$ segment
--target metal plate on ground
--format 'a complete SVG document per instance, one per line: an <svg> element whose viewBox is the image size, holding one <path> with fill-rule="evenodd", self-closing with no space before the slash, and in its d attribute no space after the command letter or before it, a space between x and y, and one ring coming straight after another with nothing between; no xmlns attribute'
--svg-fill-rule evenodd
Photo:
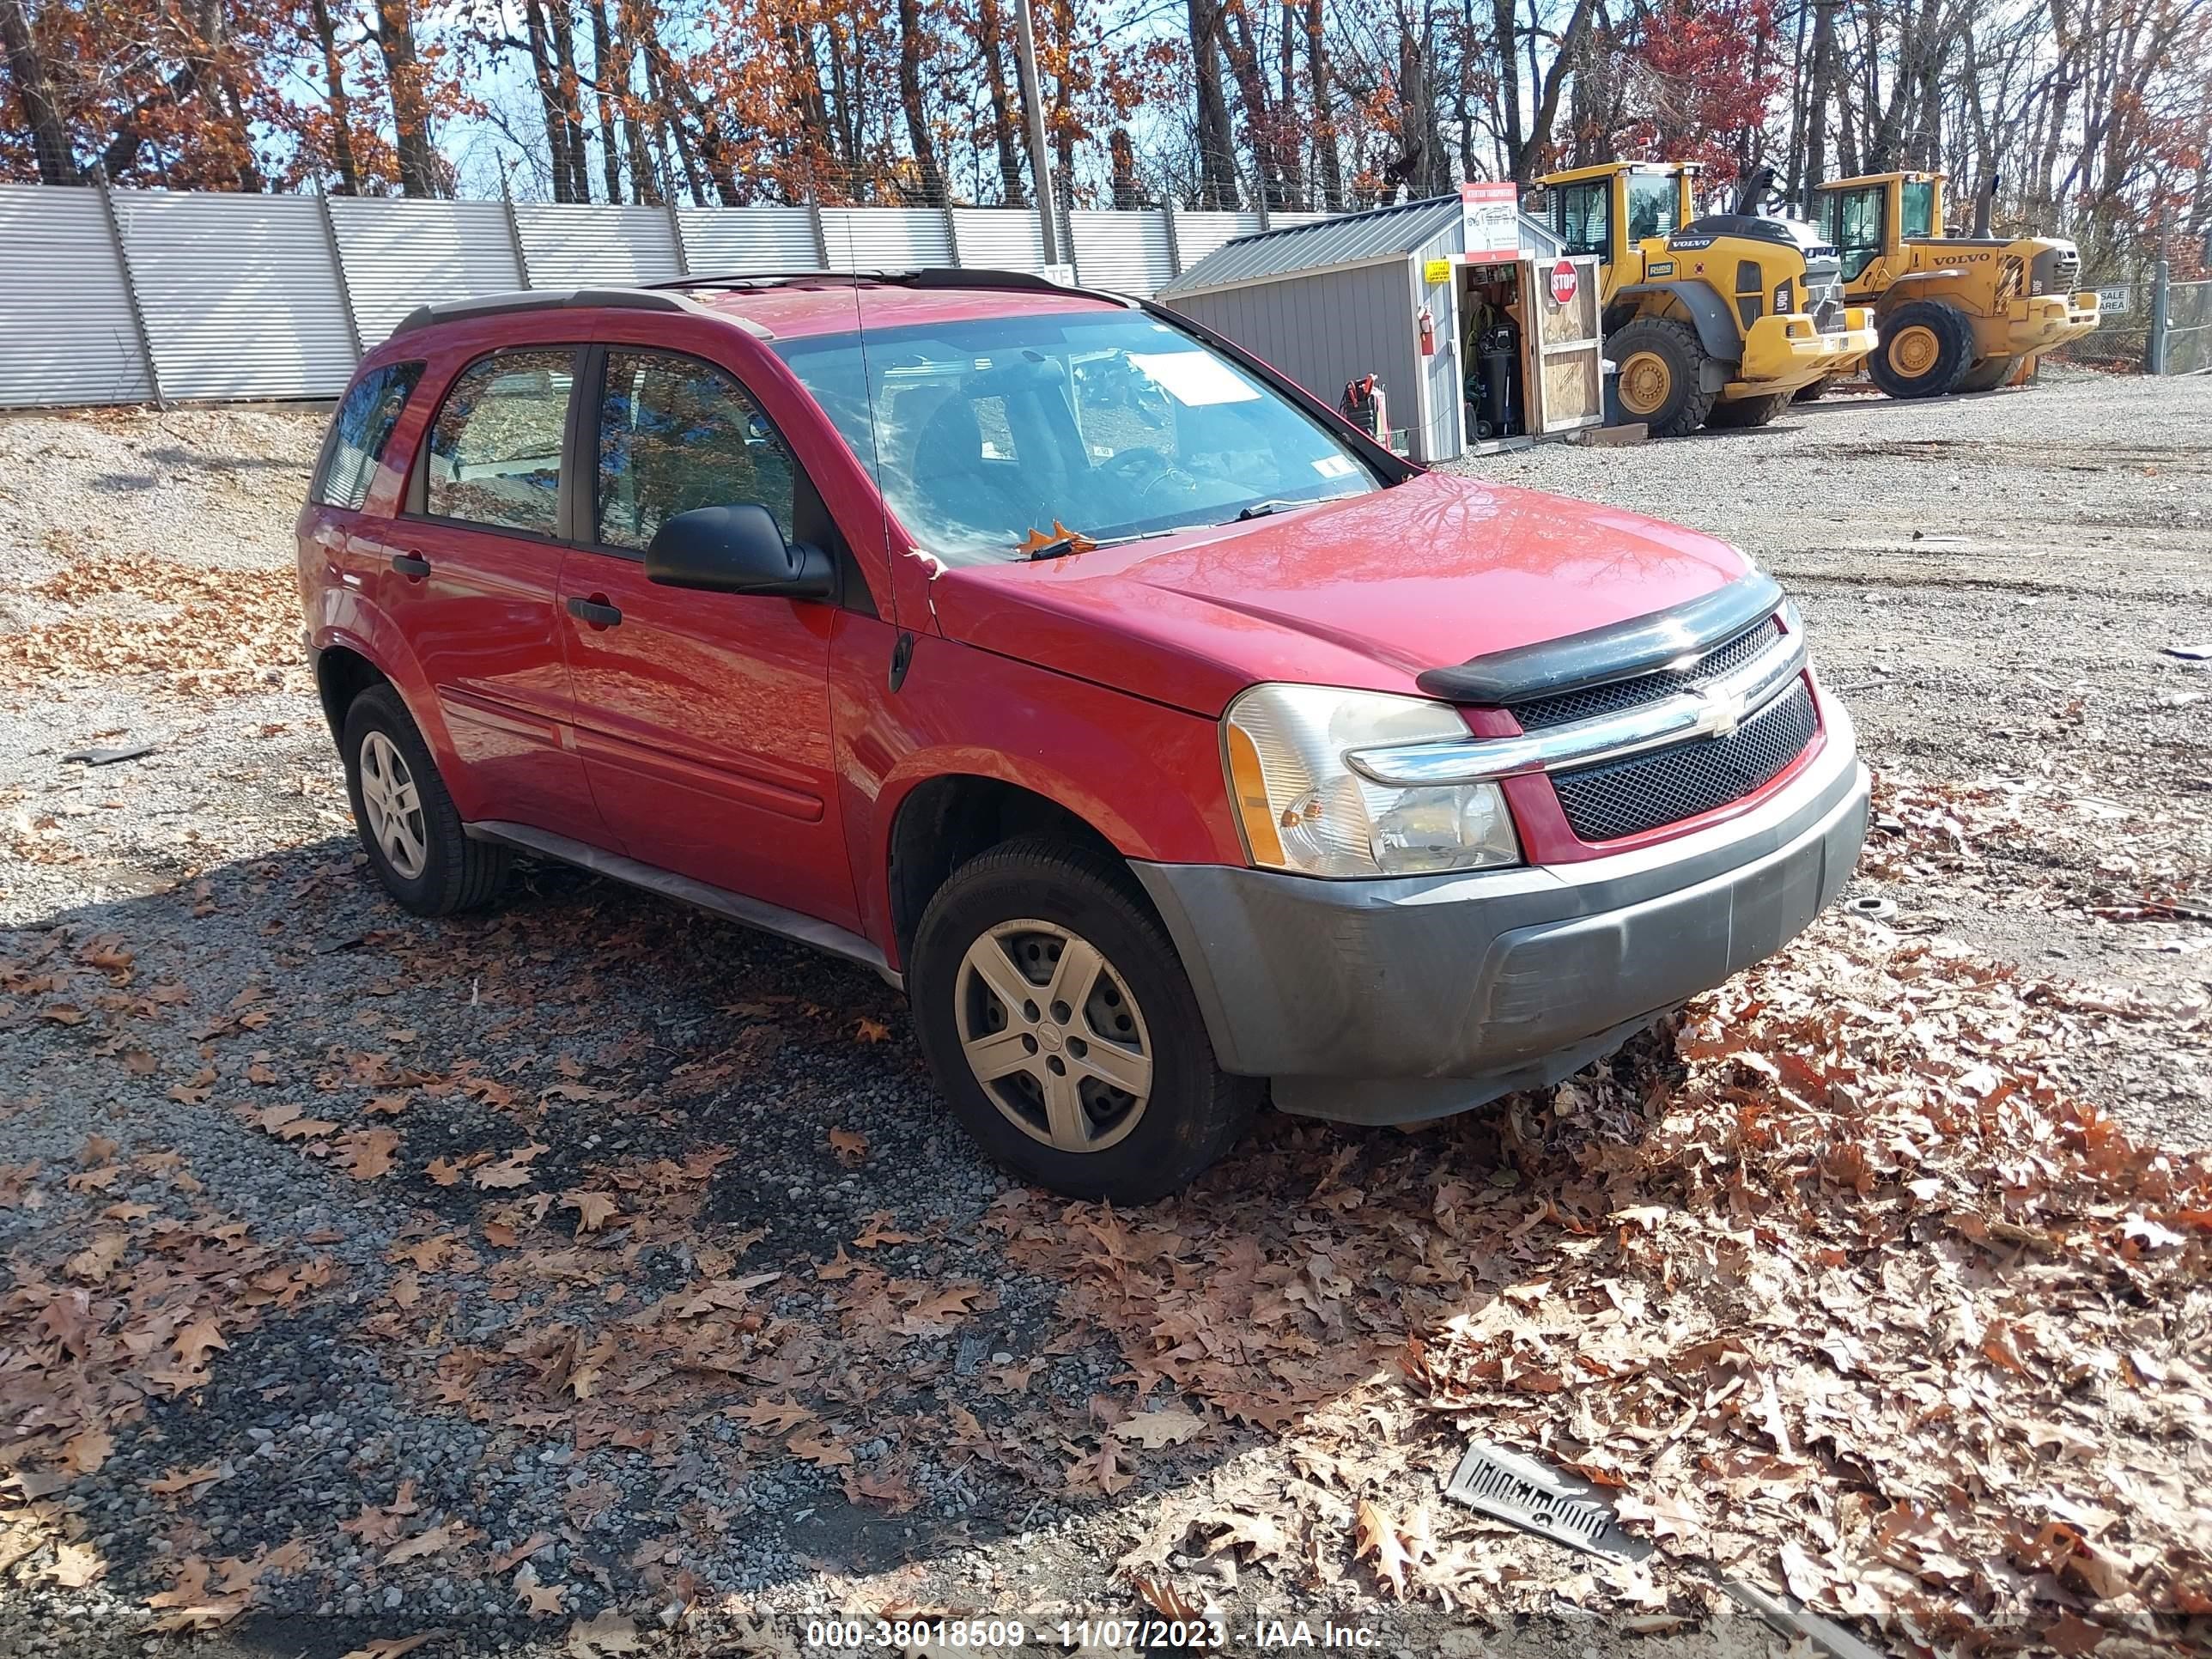
<svg viewBox="0 0 2212 1659"><path fill-rule="evenodd" d="M1469 1445L1445 1487L1446 1496L1482 1513L1579 1551L1636 1562L1650 1554L1651 1543L1626 1534L1618 1525L1610 1505L1595 1483L1496 1445L1478 1442Z"/></svg>

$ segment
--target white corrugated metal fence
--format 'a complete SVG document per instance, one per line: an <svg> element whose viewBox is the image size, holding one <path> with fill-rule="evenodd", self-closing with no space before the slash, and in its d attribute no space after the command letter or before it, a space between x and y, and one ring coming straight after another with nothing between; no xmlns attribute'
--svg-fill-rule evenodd
<svg viewBox="0 0 2212 1659"><path fill-rule="evenodd" d="M27 185L0 185L0 406L136 403L154 396L140 331L107 213L97 191L55 190Z"/></svg>
<svg viewBox="0 0 2212 1659"><path fill-rule="evenodd" d="M418 305L516 289L635 285L696 275L955 265L1042 271L1042 228L1032 210L760 207L724 209L335 198L0 185L0 408L194 399L331 398L343 390L360 357ZM1229 239L1261 228L1258 215L1152 210L1066 213L1062 252L1085 285L1146 296ZM1277 227L1322 216L1274 214Z"/></svg>

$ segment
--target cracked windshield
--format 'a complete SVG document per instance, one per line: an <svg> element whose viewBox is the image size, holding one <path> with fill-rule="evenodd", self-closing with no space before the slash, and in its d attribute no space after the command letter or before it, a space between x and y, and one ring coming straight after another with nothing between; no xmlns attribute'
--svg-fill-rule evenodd
<svg viewBox="0 0 2212 1659"><path fill-rule="evenodd" d="M981 563L1049 555L1370 491L1378 482L1353 451L1276 392L1182 332L1138 313L1018 316L907 326L791 341L778 349L878 482L892 509L921 546L949 564Z"/></svg>

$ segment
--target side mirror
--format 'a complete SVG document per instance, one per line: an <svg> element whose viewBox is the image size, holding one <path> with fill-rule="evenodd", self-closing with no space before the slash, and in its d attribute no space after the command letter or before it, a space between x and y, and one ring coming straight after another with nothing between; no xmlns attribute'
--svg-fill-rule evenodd
<svg viewBox="0 0 2212 1659"><path fill-rule="evenodd" d="M807 544L787 544L773 516L760 504L749 502L697 508L672 515L660 523L645 554L646 575L653 584L702 591L811 599L833 599L839 587L836 562L826 551Z"/></svg>

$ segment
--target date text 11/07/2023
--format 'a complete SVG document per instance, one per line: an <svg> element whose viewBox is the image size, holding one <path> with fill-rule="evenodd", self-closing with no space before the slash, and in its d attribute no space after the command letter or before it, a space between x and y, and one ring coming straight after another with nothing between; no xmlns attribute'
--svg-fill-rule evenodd
<svg viewBox="0 0 2212 1659"><path fill-rule="evenodd" d="M1248 1647L1262 1650L1369 1650L1379 1645L1376 1632L1362 1626L1325 1620L1272 1618L1262 1613L1246 1625L1233 1628L1219 1618L1167 1619L1139 1618L1044 1621L1032 1626L1017 1620L941 1616L872 1620L811 1620L805 1627L805 1645L811 1649L902 1650L922 1646L935 1650L1007 1651L1021 1648L1032 1639L1082 1651L1131 1650L1187 1651Z"/></svg>

